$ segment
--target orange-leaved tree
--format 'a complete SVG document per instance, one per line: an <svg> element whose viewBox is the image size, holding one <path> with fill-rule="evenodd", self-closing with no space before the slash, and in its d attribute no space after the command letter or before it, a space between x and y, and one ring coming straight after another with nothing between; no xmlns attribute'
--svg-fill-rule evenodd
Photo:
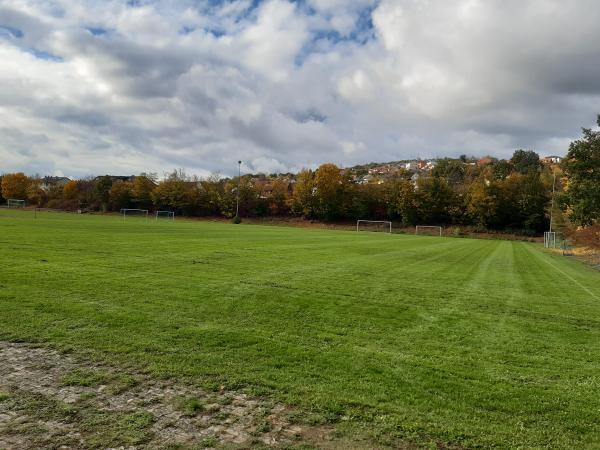
<svg viewBox="0 0 600 450"><path fill-rule="evenodd" d="M13 173L5 174L2 178L1 186L2 190L2 196L6 199L16 199L23 200L27 198L27 193L30 183L30 179L22 172Z"/></svg>

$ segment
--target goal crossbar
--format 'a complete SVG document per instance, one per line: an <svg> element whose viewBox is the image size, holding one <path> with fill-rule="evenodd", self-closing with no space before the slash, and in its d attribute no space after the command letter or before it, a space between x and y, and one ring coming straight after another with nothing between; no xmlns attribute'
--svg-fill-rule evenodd
<svg viewBox="0 0 600 450"><path fill-rule="evenodd" d="M144 209L127 208L123 208L119 211L122 213L123 220L125 220L125 218L128 213L132 214L139 213L145 216L145 219L148 220L148 210Z"/></svg>
<svg viewBox="0 0 600 450"><path fill-rule="evenodd" d="M165 217L174 221L175 217L175 213L171 211L162 211L160 210L155 212L155 218L157 221L159 217Z"/></svg>
<svg viewBox="0 0 600 450"><path fill-rule="evenodd" d="M25 207L25 200L19 199L7 199L7 207L9 208L18 207L16 208L21 208Z"/></svg>
<svg viewBox="0 0 600 450"><path fill-rule="evenodd" d="M384 221L364 220L357 220L356 229L356 231L360 231L360 224L363 223L382 224L386 226L387 229L389 226L389 231L387 232L391 233L392 231L392 222L390 221Z"/></svg>
<svg viewBox="0 0 600 450"><path fill-rule="evenodd" d="M415 228L415 234L418 235L420 229L434 229L439 230L439 236L442 236L442 230L443 230L441 226L433 226L417 225Z"/></svg>

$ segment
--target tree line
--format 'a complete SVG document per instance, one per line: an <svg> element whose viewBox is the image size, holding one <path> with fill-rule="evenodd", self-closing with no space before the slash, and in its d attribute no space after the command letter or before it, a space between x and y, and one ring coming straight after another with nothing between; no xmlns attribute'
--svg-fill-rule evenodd
<svg viewBox="0 0 600 450"><path fill-rule="evenodd" d="M332 163L323 164L315 170L306 169L296 174L264 175L243 175L240 179L215 176L205 179L190 176L179 169L159 180L153 173L131 177L103 176L49 184L46 178L26 176L22 173L3 174L1 183L0 200L11 198L26 199L29 205L67 210L118 211L122 208L136 208L152 210L167 210L190 216L222 216L231 218L235 215L237 190L239 185L240 217L294 216L323 221L337 221L363 219L392 220L405 225L471 225L489 229L538 233L548 229L552 194L556 190L555 216L559 221L563 218L577 225L590 225L600 218L600 137L597 131L585 130L583 138L573 143L562 165L543 164L536 152L517 149L510 160L485 158L477 162L464 158L439 160L432 170L416 172L399 168L386 176L364 183L354 169L341 169Z"/></svg>

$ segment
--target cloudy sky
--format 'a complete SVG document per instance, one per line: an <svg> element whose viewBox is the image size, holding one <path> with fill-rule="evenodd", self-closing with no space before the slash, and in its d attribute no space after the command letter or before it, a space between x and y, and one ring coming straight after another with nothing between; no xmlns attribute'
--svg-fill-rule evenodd
<svg viewBox="0 0 600 450"><path fill-rule="evenodd" d="M339 165L420 157L457 156L461 154L509 156L515 148L531 148L542 154L565 153L569 142L580 135L580 126L592 126L600 109L600 2L594 0L203 0L0 0L0 172L15 171L73 176L109 173L164 172L178 167L202 176L212 173L231 174L240 158L248 171L279 172L331 162Z"/></svg>

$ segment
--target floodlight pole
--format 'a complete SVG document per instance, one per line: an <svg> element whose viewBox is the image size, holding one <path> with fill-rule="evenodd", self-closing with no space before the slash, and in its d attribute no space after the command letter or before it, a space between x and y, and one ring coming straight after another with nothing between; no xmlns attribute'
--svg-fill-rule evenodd
<svg viewBox="0 0 600 450"><path fill-rule="evenodd" d="M239 217L239 207L240 191L240 187L241 169L241 165L242 161L240 159L238 162L238 179L236 197L236 217Z"/></svg>
<svg viewBox="0 0 600 450"><path fill-rule="evenodd" d="M551 204L550 219L549 232L552 232L552 228L553 212L554 206L555 188L556 174L556 170L553 170L553 180L552 193Z"/></svg>

